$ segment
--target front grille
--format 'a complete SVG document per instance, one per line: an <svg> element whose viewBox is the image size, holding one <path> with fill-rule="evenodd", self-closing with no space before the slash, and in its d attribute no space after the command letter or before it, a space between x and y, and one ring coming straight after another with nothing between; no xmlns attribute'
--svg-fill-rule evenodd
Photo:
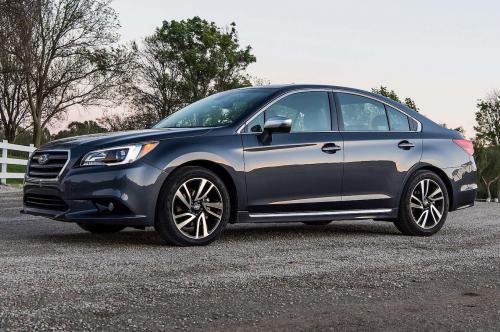
<svg viewBox="0 0 500 332"><path fill-rule="evenodd" d="M66 204L60 197L52 195L30 194L26 194L24 197L24 204L29 207L53 210L64 211L68 208Z"/></svg>
<svg viewBox="0 0 500 332"><path fill-rule="evenodd" d="M32 178L49 179L56 179L63 169L67 161L69 156L67 151L36 151L31 157L28 168L28 176Z"/></svg>

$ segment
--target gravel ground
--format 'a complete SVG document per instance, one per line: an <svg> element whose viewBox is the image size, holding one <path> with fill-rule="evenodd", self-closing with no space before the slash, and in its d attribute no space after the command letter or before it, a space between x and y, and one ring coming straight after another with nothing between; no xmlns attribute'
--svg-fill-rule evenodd
<svg viewBox="0 0 500 332"><path fill-rule="evenodd" d="M10 186L0 184L0 195L4 193L22 192L22 189Z"/></svg>
<svg viewBox="0 0 500 332"><path fill-rule="evenodd" d="M131 230L111 235L91 235L80 230L77 226L19 214L21 199L19 192L0 192L0 330L228 330L235 331L258 330L411 330L469 330L499 331L500 325L500 204L477 203L477 207L452 213L441 232L430 238L402 237L391 223L370 221L343 221L324 226L307 226L300 224L238 225L229 227L222 239L210 246L201 248L182 248L161 246L156 232Z"/></svg>

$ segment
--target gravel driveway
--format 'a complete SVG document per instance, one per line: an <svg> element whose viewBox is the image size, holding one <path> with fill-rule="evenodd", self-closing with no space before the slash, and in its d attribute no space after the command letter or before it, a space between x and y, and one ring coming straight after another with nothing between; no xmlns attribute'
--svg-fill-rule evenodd
<svg viewBox="0 0 500 332"><path fill-rule="evenodd" d="M113 235L91 235L80 230L77 226L19 214L21 195L15 192L0 192L0 330L104 330L226 330L235 331L258 330L414 330L500 330L500 204L477 203L477 207L452 213L441 232L430 238L402 237L391 223L370 221L343 221L324 226L307 226L300 224L239 225L229 227L221 240L205 248L182 248L161 246L154 231L129 230Z"/></svg>

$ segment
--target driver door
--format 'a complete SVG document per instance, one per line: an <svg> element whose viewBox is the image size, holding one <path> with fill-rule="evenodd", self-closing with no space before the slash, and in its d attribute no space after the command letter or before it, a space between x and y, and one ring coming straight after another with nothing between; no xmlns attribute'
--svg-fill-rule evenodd
<svg viewBox="0 0 500 332"><path fill-rule="evenodd" d="M341 190L343 171L343 141L340 133L331 129L337 128L336 117L332 117L331 106L334 105L331 93L327 91L303 91L287 95L278 100L248 123L242 136L244 155L249 213L269 213L315 211L331 211L341 208ZM266 120L274 116L283 116L292 119L292 128L290 133L273 133L270 141L263 142L261 134Z"/></svg>

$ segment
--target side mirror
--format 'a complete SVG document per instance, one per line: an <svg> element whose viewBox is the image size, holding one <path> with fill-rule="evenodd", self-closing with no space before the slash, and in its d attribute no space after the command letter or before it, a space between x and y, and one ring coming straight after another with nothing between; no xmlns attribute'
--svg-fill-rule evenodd
<svg viewBox="0 0 500 332"><path fill-rule="evenodd" d="M262 142L270 142L272 138L272 133L290 133L292 125L292 120L289 118L281 116L275 116L270 118L265 122L264 126L264 130L262 134Z"/></svg>
<svg viewBox="0 0 500 332"><path fill-rule="evenodd" d="M267 131L271 133L274 132L289 133L291 130L292 124L292 120L289 118L281 116L274 116L267 120L264 125L264 131Z"/></svg>

